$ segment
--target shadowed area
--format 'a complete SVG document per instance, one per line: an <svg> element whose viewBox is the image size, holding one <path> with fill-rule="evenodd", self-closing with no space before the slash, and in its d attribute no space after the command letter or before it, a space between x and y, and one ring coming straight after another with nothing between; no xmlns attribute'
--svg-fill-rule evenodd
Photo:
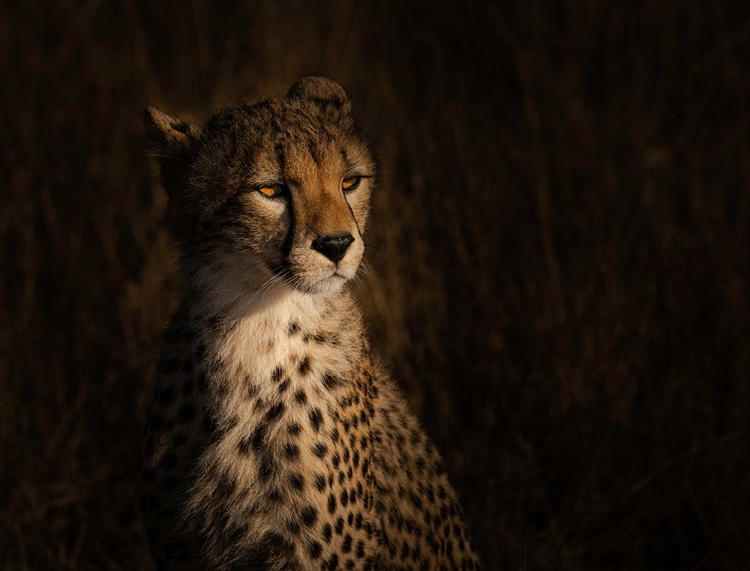
<svg viewBox="0 0 750 571"><path fill-rule="evenodd" d="M378 140L382 170L367 236L366 270L356 285L377 350L388 363L446 460L486 569L747 569L750 564L750 307L750 113L750 10L740 3L712 2L691 9L652 0L609 6L593 0L515 3L387 2L80 2L15 3L0 7L0 67L4 80L0 204L0 569L152 569L133 486L160 335L175 301L174 252L159 225L166 201L154 166L139 144L141 112L148 104L196 121L227 102L246 96L282 95L299 77L324 74L346 87L357 115Z"/></svg>

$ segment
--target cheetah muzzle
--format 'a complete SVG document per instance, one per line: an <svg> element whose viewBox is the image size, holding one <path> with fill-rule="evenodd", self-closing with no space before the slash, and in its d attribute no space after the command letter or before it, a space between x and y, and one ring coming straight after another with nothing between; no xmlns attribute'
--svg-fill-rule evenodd
<svg viewBox="0 0 750 571"><path fill-rule="evenodd" d="M146 146L160 164L161 182L169 197L164 222L179 251L180 303L163 335L156 387L144 443L141 476L141 503L153 554L159 569L327 570L342 569L474 569L478 567L457 501L437 452L423 432L396 385L372 357L360 311L345 284L355 276L364 252L363 234L377 172L371 148L353 120L348 96L338 84L325 78L308 77L293 85L285 98L245 103L219 111L201 125L186 122L151 107L144 114Z"/></svg>

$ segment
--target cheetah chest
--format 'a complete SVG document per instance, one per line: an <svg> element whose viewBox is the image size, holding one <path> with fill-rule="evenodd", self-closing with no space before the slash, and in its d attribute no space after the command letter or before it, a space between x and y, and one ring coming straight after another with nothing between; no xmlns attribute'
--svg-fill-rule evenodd
<svg viewBox="0 0 750 571"><path fill-rule="evenodd" d="M370 393L372 378L370 364L363 351L352 351L356 334L331 324L320 323L318 327L307 329L292 314L238 323L215 347L216 360L211 377L212 399L209 405L223 430L201 459L198 475L188 508L204 530L214 530L220 535L249 541L272 534L275 539L295 548L298 562L351 555L353 562L373 551L370 545L377 541L378 528L373 510L373 477L370 471L372 446L370 424L373 409Z"/></svg>

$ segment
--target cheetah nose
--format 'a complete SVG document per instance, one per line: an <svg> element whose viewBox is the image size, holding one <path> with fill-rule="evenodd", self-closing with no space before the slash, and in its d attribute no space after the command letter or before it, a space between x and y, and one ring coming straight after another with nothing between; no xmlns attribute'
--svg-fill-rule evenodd
<svg viewBox="0 0 750 571"><path fill-rule="evenodd" d="M336 263L343 257L347 249L354 239L349 232L344 234L328 236L316 239L312 243L312 248L325 256L333 262Z"/></svg>

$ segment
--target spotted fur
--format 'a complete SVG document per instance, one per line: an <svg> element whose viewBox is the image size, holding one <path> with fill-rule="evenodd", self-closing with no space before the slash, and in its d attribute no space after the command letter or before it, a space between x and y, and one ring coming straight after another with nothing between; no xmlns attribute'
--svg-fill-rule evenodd
<svg viewBox="0 0 750 571"><path fill-rule="evenodd" d="M339 85L324 78L306 78L294 85L284 99L270 99L221 110L201 126L189 124L150 107L145 114L147 148L160 161L162 182L170 197L165 222L181 253L182 302L163 335L156 390L146 432L141 475L142 506L155 560L160 569L326 570L345 569L474 569L478 567L456 498L440 459L391 379L373 360L360 312L345 284L356 274L364 249L362 238L376 172L370 148L351 118L349 100ZM258 190L269 186L279 190L277 198L268 198ZM356 188L342 191L344 179Z"/></svg>

